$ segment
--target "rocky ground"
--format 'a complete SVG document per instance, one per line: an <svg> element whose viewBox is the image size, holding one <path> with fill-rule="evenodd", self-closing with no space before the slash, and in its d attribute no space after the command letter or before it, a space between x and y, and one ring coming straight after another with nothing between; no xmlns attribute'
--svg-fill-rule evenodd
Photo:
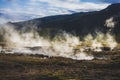
<svg viewBox="0 0 120 80"><path fill-rule="evenodd" d="M92 60L74 60L67 58L58 57L44 58L38 55L32 55L10 54L6 54L0 53L0 80L120 80L120 52L118 51L105 51L103 52L91 52L96 58Z"/></svg>

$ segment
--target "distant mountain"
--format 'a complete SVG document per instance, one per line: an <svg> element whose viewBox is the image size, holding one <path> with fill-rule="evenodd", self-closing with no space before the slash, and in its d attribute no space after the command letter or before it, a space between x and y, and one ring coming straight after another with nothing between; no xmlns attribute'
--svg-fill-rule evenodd
<svg viewBox="0 0 120 80"><path fill-rule="evenodd" d="M53 35L57 32L61 30L63 30L67 32L73 33L77 35L82 36L86 35L90 33L90 34L95 35L97 31L98 33L99 31L105 33L109 31L117 36L119 36L120 34L120 30L119 32L120 28L120 3L115 3L117 4L112 4L106 8L100 11L87 12L83 12L67 15L62 15L52 16L41 18L34 19L26 21L14 23L10 23L13 25L18 27L15 28L23 29L27 29L31 28L28 26L33 26L37 28L38 32L43 31L44 34L48 32L49 32L49 34Z"/></svg>

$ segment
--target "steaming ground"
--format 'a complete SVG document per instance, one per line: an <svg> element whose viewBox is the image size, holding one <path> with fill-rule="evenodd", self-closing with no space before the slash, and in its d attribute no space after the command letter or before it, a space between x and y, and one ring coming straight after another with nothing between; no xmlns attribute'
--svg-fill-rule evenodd
<svg viewBox="0 0 120 80"><path fill-rule="evenodd" d="M5 50L7 54L8 53L12 53L33 54L41 54L51 56L59 56L69 58L80 60L91 60L95 58L92 54L89 54L89 51L98 51L96 52L102 51L102 47L109 47L111 51L112 50L117 46L117 42L115 41L114 36L112 36L109 32L106 34L100 33L100 32L94 37L90 34L88 34L85 38L84 36L84 40L80 40L80 37L74 35L66 32L64 31L56 35L52 40L48 38L46 38L42 36L40 36L38 32L34 29L32 29L26 32L16 30L13 26L7 25L3 25L5 26L0 27L1 28L0 35L4 36L3 37L2 43L4 43L5 44L1 45L1 50Z"/></svg>

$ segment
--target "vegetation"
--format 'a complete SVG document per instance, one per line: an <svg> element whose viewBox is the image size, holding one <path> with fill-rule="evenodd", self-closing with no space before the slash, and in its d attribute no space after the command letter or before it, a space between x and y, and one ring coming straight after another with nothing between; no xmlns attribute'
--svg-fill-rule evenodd
<svg viewBox="0 0 120 80"><path fill-rule="evenodd" d="M100 59L96 59L88 61L82 60L74 60L66 58L58 57L44 58L37 55L31 55L13 54L5 54L1 53L0 56L0 80L120 80L120 52L115 52L110 51L112 52L103 52L105 53L99 52L92 52L94 56L99 57L103 56L107 58Z"/></svg>

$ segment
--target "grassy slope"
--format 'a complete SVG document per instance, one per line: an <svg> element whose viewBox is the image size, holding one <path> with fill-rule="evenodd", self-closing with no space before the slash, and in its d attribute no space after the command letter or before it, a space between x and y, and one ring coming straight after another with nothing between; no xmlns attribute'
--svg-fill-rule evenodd
<svg viewBox="0 0 120 80"><path fill-rule="evenodd" d="M58 58L54 57L55 58L43 59L38 57L32 56L34 55L30 56L8 54L0 54L0 80L120 80L120 52L106 52L105 55L106 55L110 58L109 59L97 60L97 59L89 61L79 60L80 61L68 59L59 57ZM103 54L101 53L94 53L93 51L95 57L96 55L100 56ZM108 55L109 53L109 57Z"/></svg>

